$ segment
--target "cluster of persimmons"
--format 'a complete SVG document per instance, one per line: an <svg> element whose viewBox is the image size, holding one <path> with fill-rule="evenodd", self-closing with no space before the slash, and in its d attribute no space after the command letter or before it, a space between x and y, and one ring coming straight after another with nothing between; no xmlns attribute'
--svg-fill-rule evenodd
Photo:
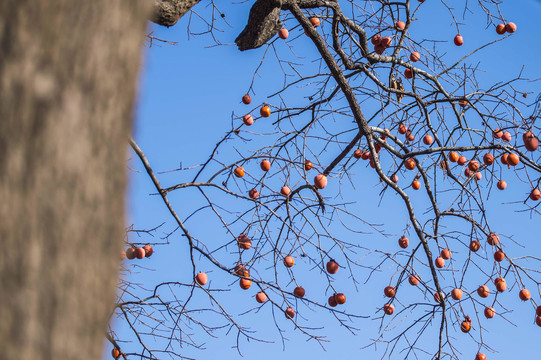
<svg viewBox="0 0 541 360"><path fill-rule="evenodd" d="M464 176L478 180L482 179L482 170L489 170L498 157L502 164L510 168L520 164L520 155L503 150L498 154L487 152L482 155L482 159L469 159L455 151L448 152L447 161L440 162L440 167L446 172L449 162L464 166ZM498 234L491 233L487 238L487 244L492 247L494 262L503 262L507 257L501 247ZM370 39L375 52L381 54L392 45L392 37L376 34ZM231 271L240 277L239 284L243 290L251 288L250 270L240 263ZM526 131L522 137L525 148L531 152L538 150L538 140L532 132ZM450 249L446 248L441 250L434 262L437 269L445 269L446 261L451 259L452 254ZM354 159L368 160L373 169L376 165L370 151L358 149L353 152ZM495 139L507 144L512 141L512 136L509 132L496 129L491 136ZM342 293L335 293L328 298L328 304L332 307L345 303L347 297ZM253 244L247 235L241 234L236 238L238 246L241 250L249 250ZM415 141L415 137L405 124L399 124L398 133L406 136L406 144ZM497 34L512 33L518 28L511 22L506 24L499 24L496 28ZM315 176L313 184L316 189L324 189L327 184L327 176L321 173ZM504 277L497 277L493 282L496 291L502 293L508 288ZM487 298L491 292L488 285L484 284L479 286L476 292L480 298ZM418 162L413 156L405 159L403 165L408 170L415 170ZM460 326L461 331L465 333L470 332L472 320L466 315ZM207 273L201 272L195 276L195 282L201 286L205 285L208 281ZM338 263L331 259L326 266L328 274L335 274L339 268ZM454 301L460 301L463 295L463 289L455 288L449 294ZM388 285L384 290L384 295L392 300L396 295L396 288ZM268 172L272 165L271 160L265 159L259 163L262 172ZM528 289L524 288L517 294L522 301L530 300L531 295ZM484 312L485 318L490 319L496 315L496 310L491 306L486 306ZM269 299L264 291L259 291L255 296L257 303L264 303ZM413 286L417 286L422 280L418 274L412 274L407 281ZM383 312L389 316L395 312L395 306L390 302L383 306ZM291 196L292 190L285 184L277 193L287 198ZM284 267L291 268L295 263L293 256L288 255L283 258ZM241 166L233 168L233 174L238 178L242 178L247 171ZM294 297L301 298L305 297L305 289L298 285L293 291ZM245 114L241 120L247 126L254 125L254 117L250 114ZM260 109L261 118L270 117L271 108L265 104ZM530 194L530 199L536 201L541 199L540 189L534 188ZM481 247L479 240L472 240L469 247L472 252L477 252ZM420 52L412 51L409 56L411 62L417 62L421 60ZM427 133L422 139L424 145L431 146L435 139ZM400 247L405 250L409 245L409 239L403 236L398 241ZM248 197L255 201L261 194L254 188L248 192ZM446 294L437 292L432 295L437 303L443 302ZM421 189L421 183L417 175L410 185L415 190ZM289 306L284 312L286 317L290 319L294 317L296 311ZM397 21L394 28L399 31L404 31L408 25L401 21ZM463 37L459 34L454 37L454 45L461 46L464 42ZM303 165L306 172L312 170L314 164L306 159ZM536 324L541 326L541 305L536 310ZM279 31L279 37L286 40L289 35L288 30L284 28ZM415 73L408 67L404 72L406 79L412 79ZM508 184L500 178L496 185L498 189L504 190ZM314 27L318 27L321 21L313 16L310 21ZM244 104L250 104L252 100L248 94L241 99ZM376 156L383 148L376 141L374 145ZM459 101L459 105L465 109L468 105L468 101L464 99ZM478 353L475 360L486 360L486 355ZM390 178L394 183L398 183L398 176L394 173ZM381 141L386 140L389 130L380 136Z"/></svg>
<svg viewBox="0 0 541 360"><path fill-rule="evenodd" d="M446 152L447 158L438 164L445 172L453 164L464 167L463 175L474 180L482 180L482 170L489 170L498 160L509 169L520 164L522 155L501 149L498 153L488 151L471 159L455 151ZM250 276L250 270L240 261L230 272L239 277L239 287L244 290L249 290L254 280ZM485 242L491 247L495 264L508 258L501 247L499 235L490 232ZM379 33L369 38L375 53L382 54L392 46L393 38ZM150 245L142 247L129 247L122 255L129 259L150 257L154 251ZM390 285L384 288L384 294L389 300L382 308L385 315L392 315L395 311L395 306L391 303L400 289ZM522 138L525 149L534 153L538 148L538 140L531 131L524 131ZM450 248L443 248L433 262L437 269L445 269L446 261L451 259L452 255ZM242 233L235 238L239 251L249 251L252 247L252 241L246 234ZM353 152L354 159L368 160L370 167L375 168L376 164L370 151L358 149ZM510 132L497 129L492 132L493 139L503 144L512 142L512 136ZM327 186L327 172L315 174L312 187L316 191L323 189ZM327 301L330 308L346 303L346 295L342 293L333 293ZM398 133L405 136L406 144L414 142L415 136L405 123L399 123ZM518 28L513 22L496 25L496 34L514 33ZM285 183L280 189L276 189L274 195L289 200L296 193ZM475 296L475 291L480 298L487 298L491 292L490 283L480 285L470 296ZM496 292L501 293L507 290L506 280L500 276L492 281ZM273 159L263 159L259 164L259 169L247 169L250 171L258 171L269 172L273 164ZM210 277L204 272L198 272L193 279L198 286L206 286ZM418 167L418 160L414 157L407 157L403 162L404 169L412 171ZM326 263L327 274L336 274L341 266L333 259ZM472 327L472 319L465 315L460 325L461 332L468 333ZM454 301L461 301L465 290L455 287L449 294ZM261 290L255 294L256 303L264 304L269 300L268 294ZM271 107L264 103L259 109L260 118L268 118L271 114ZM249 113L241 118L245 126L252 126L258 118ZM411 273L408 280L410 286L417 286L423 281L418 274ZM247 170L241 166L235 166L232 170L233 175L240 179L244 177ZM522 287L517 294L523 302L532 299L528 289ZM296 259L291 255L283 256L283 265L287 268L293 268ZM493 306L485 306L483 315L488 319L494 318L497 313ZM397 21L393 29L400 32L407 31L410 22ZM248 197L253 201L260 201L260 192L255 187L248 191ZM304 298L306 291L302 286L296 286L291 293L297 298ZM421 54L417 51L409 51L409 60L413 63L421 61ZM541 191L537 188L532 188L529 198L534 201L541 200ZM476 253L481 247L479 240L472 240L469 245L470 252ZM413 79L416 70L409 65L403 72L405 78ZM434 143L434 137L427 133L422 139L422 143L429 147ZM409 240L405 235L398 239L399 248L406 249L409 245ZM436 303L442 303L446 295L440 291L432 294ZM290 307L283 309L286 318L291 319L295 318L295 310ZM315 167L309 159L300 164L307 173ZM410 185L413 190L419 190L422 185L417 175ZM454 45L461 46L465 43L460 33L453 38ZM507 186L506 180L499 178L496 185L499 190L504 190ZM536 324L541 327L541 305L536 308ZM277 34L282 39L288 39L289 31L283 27ZM310 22L315 29L320 25L320 20L316 17L310 17ZM252 98L247 94L242 97L242 104L251 104ZM375 141L374 146L376 158L382 149L381 145ZM391 131L386 129L379 138L385 142ZM119 349L113 348L112 355L116 360L120 357ZM463 109L470 104L463 98L458 103ZM486 360L484 353L477 353L475 360ZM389 178L395 183L400 181L396 173Z"/></svg>
<svg viewBox="0 0 541 360"><path fill-rule="evenodd" d="M250 272L245 265L238 263L232 271L240 277L239 285L242 289L246 290L250 288L252 284L250 277ZM252 246L252 241L246 234L241 234L236 238L239 249L244 250L249 250ZM342 293L337 293L328 298L329 305L333 307L345 303L347 297ZM327 186L327 179L326 175L319 173L314 178L314 187L321 190ZM208 277L206 273L200 272L195 277L195 282L203 287L208 281ZM339 267L338 263L331 259L327 264L326 268L329 274L334 274L338 271ZM283 258L283 263L285 267L290 268L295 264L294 256L288 255ZM268 172L271 168L272 164L267 158L260 162L260 169L264 172ZM305 289L298 285L293 291L293 295L298 298L303 298L305 294ZM255 298L258 303L265 303L268 299L267 294L261 291L256 294ZM269 117L271 113L269 105L263 105L260 109L260 115L264 118ZM234 167L233 174L238 178L242 178L245 174L245 169L240 166ZM291 190L286 184L280 189L279 194L287 198L291 196ZM251 114L245 114L242 120L246 126L250 126L255 122ZM249 191L248 195L253 200L257 200L260 195L258 190L254 188ZM289 306L284 312L287 318L292 319L296 312ZM311 171L313 167L312 161L306 160L303 165L305 171ZM242 102L247 105L251 103L252 98L247 94L242 97ZM317 26L313 20L312 19L312 25Z"/></svg>
<svg viewBox="0 0 541 360"><path fill-rule="evenodd" d="M130 247L127 249L122 251L121 255L121 259L128 258L126 259L132 260L136 258L138 259L142 259L146 257L150 257L153 253L154 252L153 247L148 244L142 247Z"/></svg>

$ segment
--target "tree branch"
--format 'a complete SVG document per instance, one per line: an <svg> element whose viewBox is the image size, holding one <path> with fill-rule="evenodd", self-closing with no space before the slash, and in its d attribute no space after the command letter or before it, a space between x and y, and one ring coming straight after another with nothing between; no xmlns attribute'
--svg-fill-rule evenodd
<svg viewBox="0 0 541 360"><path fill-rule="evenodd" d="M175 25L181 17L185 15L193 6L200 2L200 0L164 0L162 1L155 1L153 11L150 20L155 23L160 25L169 27Z"/></svg>
<svg viewBox="0 0 541 360"><path fill-rule="evenodd" d="M282 2L281 0L257 0L251 8L249 16L248 23L244 29L235 40L235 42L238 46L239 50L243 51L257 48L265 44L270 39L275 36L282 26L282 23L279 18Z"/></svg>

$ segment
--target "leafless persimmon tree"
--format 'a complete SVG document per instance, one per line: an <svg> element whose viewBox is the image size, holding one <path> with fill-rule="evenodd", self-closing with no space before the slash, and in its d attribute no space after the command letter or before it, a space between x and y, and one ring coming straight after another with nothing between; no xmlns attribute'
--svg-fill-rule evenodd
<svg viewBox="0 0 541 360"><path fill-rule="evenodd" d="M251 332L227 308L228 285L238 282L243 289L257 289L259 306L272 308L278 330L282 313L307 337L324 343L324 331L309 326L307 320L316 312L328 312L352 333L365 317L380 318L371 345L383 344L385 358L414 358L428 356L438 359L481 358L494 348L483 338L489 317L502 316L513 303L500 297L508 290L531 302L533 319L541 326L537 304L527 289L539 289L539 258L514 256L512 234L501 234L486 212L491 193L505 189L505 180L517 176L527 185L522 207L538 215L540 165L537 144L539 110L529 106L527 94L520 91L521 76L487 85L478 81L479 66L468 63L469 58L487 46L496 46L517 30L493 1L462 2L463 10L485 13L488 28L498 28L493 40L452 63L446 63L438 42L409 36L418 10L424 3L416 1L388 1L258 0L252 6L247 25L235 41L241 51L267 46L266 57L275 54L284 72L284 87L268 97L268 101L235 115L230 131L210 149L207 161L191 168L177 169L188 181L164 187L136 141L129 141L175 222L175 228L165 240L186 242L193 271L189 279L162 283L148 290L123 280L114 316L127 324L137 341L128 344L111 329L108 337L124 358L132 355L149 359L184 358L183 346L199 347L198 333L214 334L225 329L238 333L236 337L264 341L266 337ZM408 218L400 235L388 235L382 226L365 220L350 209L354 206L344 195L357 186L357 172L372 174L382 197L395 194ZM342 310L345 291L334 286L337 276L349 277L354 287L362 287L361 279L381 270L384 265L395 270L388 275L389 283L380 289L389 299L376 314ZM274 43L288 36L281 28L289 29L289 37L308 37L318 51L319 61L316 72L308 73L300 63L279 56ZM156 3L155 22L170 27L195 4L171 0ZM353 235L369 231L394 240L394 250L390 252L338 235L347 230ZM291 259L306 265L321 281L321 289L304 292ZM228 241L217 241L189 229L192 218L221 226ZM201 203L176 209L169 200L170 195L190 191L197 194ZM130 229L126 235L131 258L135 247L144 245L155 230L137 231ZM457 347L461 333L468 333L478 345L479 354L463 354ZM463 41L454 8L442 1L457 29L449 38L459 47ZM197 275L209 271L228 275L230 284L205 283L213 274ZM401 288L415 286L418 297L401 301ZM226 324L217 325L201 321L200 314L214 314ZM415 346L422 337L434 337L432 350ZM222 149L235 148L237 159L221 156ZM254 131L265 133L265 140L249 143ZM426 331L431 323L439 328L436 337ZM204 294L210 300L203 305L194 299ZM273 121L262 130L256 129L268 117ZM207 19L211 30L221 17ZM414 200L422 193L425 203ZM302 86L303 96L294 96ZM287 43L294 49L296 38Z"/></svg>

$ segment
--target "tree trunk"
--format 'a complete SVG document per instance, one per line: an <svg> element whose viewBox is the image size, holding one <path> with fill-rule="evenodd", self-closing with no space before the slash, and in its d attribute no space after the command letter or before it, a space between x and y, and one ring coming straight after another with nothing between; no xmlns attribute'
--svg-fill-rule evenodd
<svg viewBox="0 0 541 360"><path fill-rule="evenodd" d="M99 359L101 354L105 329L113 304L124 225L123 219L126 176L125 168L127 139L130 133L136 83L147 16L145 1L1 0L0 5L0 240L3 248L0 254L0 322L1 358L6 360L71 359Z"/></svg>

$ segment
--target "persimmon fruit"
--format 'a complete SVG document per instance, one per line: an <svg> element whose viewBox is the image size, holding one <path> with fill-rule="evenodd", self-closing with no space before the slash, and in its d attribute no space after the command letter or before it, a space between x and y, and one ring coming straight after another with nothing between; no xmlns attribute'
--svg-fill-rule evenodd
<svg viewBox="0 0 541 360"><path fill-rule="evenodd" d="M396 292L394 287L392 286L387 286L386 288L385 286L384 292L385 296L389 297L390 298L395 296Z"/></svg>
<svg viewBox="0 0 541 360"><path fill-rule="evenodd" d="M412 79L413 77L413 73L411 69L408 68L404 70L404 77L407 79Z"/></svg>
<svg viewBox="0 0 541 360"><path fill-rule="evenodd" d="M398 242L400 247L404 249L406 249L409 245L409 239L407 237L403 236L398 240Z"/></svg>
<svg viewBox="0 0 541 360"><path fill-rule="evenodd" d="M329 274L336 274L339 269L339 264L334 260L329 260L326 265L326 269Z"/></svg>
<svg viewBox="0 0 541 360"><path fill-rule="evenodd" d="M242 166L241 168L240 166L234 169L234 175L239 178L243 177L245 175L245 171Z"/></svg>
<svg viewBox="0 0 541 360"><path fill-rule="evenodd" d="M432 136L427 134L423 138L423 143L426 145L430 145L432 144L434 140Z"/></svg>
<svg viewBox="0 0 541 360"><path fill-rule="evenodd" d="M382 39L381 35L377 34L378 35L374 35L371 39L372 46L373 45L378 45L380 44Z"/></svg>
<svg viewBox="0 0 541 360"><path fill-rule="evenodd" d="M137 247L135 250L135 257L139 259L143 259L145 256L145 250L141 247Z"/></svg>
<svg viewBox="0 0 541 360"><path fill-rule="evenodd" d="M265 105L260 110L260 115L263 117L269 117L271 113L270 107Z"/></svg>
<svg viewBox="0 0 541 360"><path fill-rule="evenodd" d="M406 169L411 170L415 169L416 165L416 162L414 158L409 158L404 161L404 167L405 165Z"/></svg>
<svg viewBox="0 0 541 360"><path fill-rule="evenodd" d="M245 94L242 98L242 102L247 105L251 103L251 98L249 94Z"/></svg>
<svg viewBox="0 0 541 360"><path fill-rule="evenodd" d="M327 177L323 174L318 174L314 179L314 184L317 189L322 189L326 187L327 185Z"/></svg>
<svg viewBox="0 0 541 360"><path fill-rule="evenodd" d="M476 252L480 249L481 245L479 241L477 240L472 240L470 243L469 247L472 252Z"/></svg>
<svg viewBox="0 0 541 360"><path fill-rule="evenodd" d="M289 255L285 257L283 261L285 266L289 268L290 268L294 265L295 261L293 257L290 255Z"/></svg>
<svg viewBox="0 0 541 360"><path fill-rule="evenodd" d="M459 154L453 151L449 153L448 158L450 162L457 162L459 158Z"/></svg>
<svg viewBox="0 0 541 360"><path fill-rule="evenodd" d="M461 289L457 288L456 288L451 291L451 297L455 300L459 300L461 299L463 295L463 291Z"/></svg>
<svg viewBox="0 0 541 360"><path fill-rule="evenodd" d="M442 160L440 163L440 168L444 170L444 171L447 170L447 162L446 164L445 160Z"/></svg>
<svg viewBox="0 0 541 360"><path fill-rule="evenodd" d="M516 23L510 22L505 25L506 32L507 31L509 33L514 33L517 29Z"/></svg>
<svg viewBox="0 0 541 360"><path fill-rule="evenodd" d="M374 50L377 54L381 55L385 51L386 47L382 45L380 44L382 43L378 44L374 46Z"/></svg>
<svg viewBox="0 0 541 360"><path fill-rule="evenodd" d="M338 306L337 305L336 298L335 300L335 295L333 295L328 298L328 302L329 306L334 307Z"/></svg>
<svg viewBox="0 0 541 360"><path fill-rule="evenodd" d="M444 294L440 292L436 292L433 297L434 297L435 302L439 303L443 302L445 298L445 294Z"/></svg>
<svg viewBox="0 0 541 360"><path fill-rule="evenodd" d="M444 260L447 260L451 258L451 252L450 250L446 248L446 249L441 250L440 255Z"/></svg>
<svg viewBox="0 0 541 360"><path fill-rule="evenodd" d="M461 323L461 331L464 333L468 333L471 329L471 322L466 320L465 320Z"/></svg>
<svg viewBox="0 0 541 360"><path fill-rule="evenodd" d="M345 303L346 302L346 298L345 294L341 293L337 293L339 294L335 294L335 299L337 303L338 304L340 305Z"/></svg>
<svg viewBox="0 0 541 360"><path fill-rule="evenodd" d="M408 280L410 284L410 285L415 286L419 284L420 280L419 276L417 275L411 275Z"/></svg>
<svg viewBox="0 0 541 360"><path fill-rule="evenodd" d="M489 296L490 292L489 287L485 285L481 285L477 290L478 295L482 298L485 298Z"/></svg>
<svg viewBox="0 0 541 360"><path fill-rule="evenodd" d="M243 123L248 126L252 125L254 121L253 117L249 114L245 114L247 115L244 115L243 119Z"/></svg>
<svg viewBox="0 0 541 360"><path fill-rule="evenodd" d="M248 277L250 276L250 272L249 271L245 266L245 265L239 263L239 264L236 265L234 269L235 274L236 274L240 276Z"/></svg>
<svg viewBox="0 0 541 360"><path fill-rule="evenodd" d="M496 313L494 309L495 308L490 307L486 307L484 310L484 314L487 319L489 319L494 318L494 317Z"/></svg>
<svg viewBox="0 0 541 360"><path fill-rule="evenodd" d="M310 22L313 26L314 27L316 28L320 26L320 19L316 17L310 17L309 22L310 20Z"/></svg>
<svg viewBox="0 0 541 360"><path fill-rule="evenodd" d="M531 298L531 294L530 294L529 290L525 289L521 289L519 293L519 296L522 301L526 301L530 299Z"/></svg>
<svg viewBox="0 0 541 360"><path fill-rule="evenodd" d="M532 152L536 150L537 150L539 144L538 140L534 135L534 134L530 132L527 132L523 134L523 141L525 146L527 150Z"/></svg>
<svg viewBox="0 0 541 360"><path fill-rule="evenodd" d="M394 312L394 305L392 304L385 304L383 308L384 312L388 315L392 315Z"/></svg>
<svg viewBox="0 0 541 360"><path fill-rule="evenodd" d="M145 257L151 257L154 251L152 246L150 244L146 244L148 245L143 246L143 248L145 252Z"/></svg>
<svg viewBox="0 0 541 360"><path fill-rule="evenodd" d="M250 198L255 200L256 199L259 197L259 193L257 189L251 189L249 192L249 196Z"/></svg>
<svg viewBox="0 0 541 360"><path fill-rule="evenodd" d="M387 36L383 37L382 38L380 44L385 47L389 47L391 45L392 41L391 37Z"/></svg>
<svg viewBox="0 0 541 360"><path fill-rule="evenodd" d="M202 286L206 284L208 281L208 277L206 273L202 272L201 272L197 274L195 278L196 283Z"/></svg>
<svg viewBox="0 0 541 360"><path fill-rule="evenodd" d="M244 234L240 234L237 238L237 243L239 248L242 249L247 250L251 248L252 244L252 242L250 238Z"/></svg>
<svg viewBox="0 0 541 360"><path fill-rule="evenodd" d="M478 170L480 165L478 161L472 160L468 162L468 169L474 172Z"/></svg>
<svg viewBox="0 0 541 360"><path fill-rule="evenodd" d="M483 156L483 161L485 165L489 166L493 164L494 162L494 156L492 154L488 153Z"/></svg>
<svg viewBox="0 0 541 360"><path fill-rule="evenodd" d="M364 151L361 156L362 159L364 160L368 160L370 158L370 154L369 151Z"/></svg>
<svg viewBox="0 0 541 360"><path fill-rule="evenodd" d="M256 295L256 301L259 303L265 303L267 300L267 295L263 292L258 292Z"/></svg>
<svg viewBox="0 0 541 360"><path fill-rule="evenodd" d="M305 289L303 287L299 286L297 286L294 290L294 296L298 298L303 298L305 294Z"/></svg>
<svg viewBox="0 0 541 360"><path fill-rule="evenodd" d="M295 311L290 307L289 307L285 310L285 314L286 318L291 319L293 319L295 315Z"/></svg>
<svg viewBox="0 0 541 360"><path fill-rule="evenodd" d="M497 234L491 233L487 236L487 240L488 244L493 245L497 245L499 242L499 236Z"/></svg>
<svg viewBox="0 0 541 360"><path fill-rule="evenodd" d="M514 153L511 154L510 153L507 159L508 165L512 166L516 166L520 161L520 159L518 155Z"/></svg>
<svg viewBox="0 0 541 360"><path fill-rule="evenodd" d="M271 166L271 164L269 160L263 160L260 165L260 168L264 171L266 172L270 170Z"/></svg>
<svg viewBox="0 0 541 360"><path fill-rule="evenodd" d="M409 142L413 142L415 140L415 136L410 132L407 136L407 141Z"/></svg>
<svg viewBox="0 0 541 360"><path fill-rule="evenodd" d="M251 280L242 278L242 279L239 280L239 286L244 290L250 289L252 282Z"/></svg>
<svg viewBox="0 0 541 360"><path fill-rule="evenodd" d="M280 191L280 194L287 197L287 195L288 197L291 191L289 187L287 186L283 186Z"/></svg>
<svg viewBox="0 0 541 360"><path fill-rule="evenodd" d="M498 292L503 292L507 289L507 285L505 279L501 277L499 277L495 279L494 283Z"/></svg>

